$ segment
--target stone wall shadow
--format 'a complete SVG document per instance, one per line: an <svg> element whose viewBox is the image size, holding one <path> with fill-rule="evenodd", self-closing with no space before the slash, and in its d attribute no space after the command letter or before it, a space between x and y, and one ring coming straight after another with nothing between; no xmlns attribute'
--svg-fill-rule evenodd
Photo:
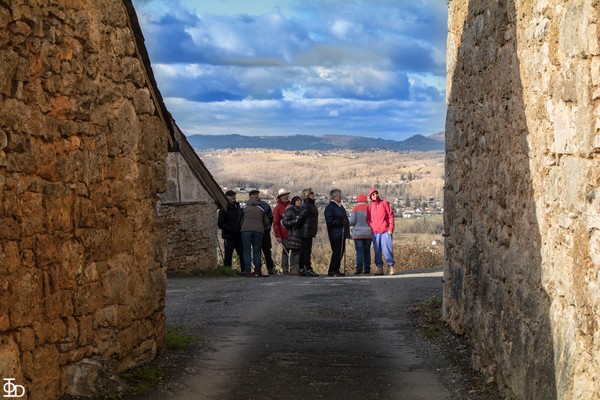
<svg viewBox="0 0 600 400"><path fill-rule="evenodd" d="M452 52L456 43L455 58L449 57L449 66L455 62L448 99L449 104L446 124L445 253L445 318L455 331L466 334L474 348L473 363L476 368L497 379L499 387L511 393L511 397L530 399L553 399L557 397L552 329L549 313L551 300L542 286L541 234L536 216L535 195L530 167L529 129L526 122L524 92L517 52L517 17L514 0L501 0L496 2L468 1L468 10L459 10L461 3L450 1L450 31L448 51ZM459 17L464 11L468 13L464 20Z"/></svg>

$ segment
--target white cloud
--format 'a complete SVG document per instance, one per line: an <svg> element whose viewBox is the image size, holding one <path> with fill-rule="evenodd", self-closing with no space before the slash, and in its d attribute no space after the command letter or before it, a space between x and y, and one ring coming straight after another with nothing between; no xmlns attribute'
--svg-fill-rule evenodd
<svg viewBox="0 0 600 400"><path fill-rule="evenodd" d="M347 39L351 34L354 35L360 34L362 30L359 25L352 22L345 20L339 19L334 21L331 25L331 31L333 35L341 39Z"/></svg>
<svg viewBox="0 0 600 400"><path fill-rule="evenodd" d="M273 0L254 2L243 0L134 0L159 87L172 114L186 133L214 133L267 134L274 130L279 134L286 132L368 134L401 138L416 133L434 133L444 129L446 2L435 0L396 1L338 0Z"/></svg>

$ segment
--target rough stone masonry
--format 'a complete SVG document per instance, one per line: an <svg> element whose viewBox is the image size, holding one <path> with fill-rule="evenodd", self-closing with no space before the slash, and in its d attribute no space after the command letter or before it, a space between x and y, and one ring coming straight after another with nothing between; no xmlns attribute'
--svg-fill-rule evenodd
<svg viewBox="0 0 600 400"><path fill-rule="evenodd" d="M446 128L446 160L445 219L446 239L444 316L455 331L467 334L475 348L474 365L496 379L509 397L523 399L598 399L600 393L600 0L479 1L451 0L449 4L448 69L448 110Z"/></svg>
<svg viewBox="0 0 600 400"><path fill-rule="evenodd" d="M140 61L124 2L120 0L13 0L0 3L0 379L14 378L16 383L25 387L29 399L53 399L64 393L87 394L77 392L91 387L80 383L102 370L119 371L151 359L163 345L165 275L164 271L165 237L157 221L157 193L166 191L167 131L153 100L143 65Z"/></svg>

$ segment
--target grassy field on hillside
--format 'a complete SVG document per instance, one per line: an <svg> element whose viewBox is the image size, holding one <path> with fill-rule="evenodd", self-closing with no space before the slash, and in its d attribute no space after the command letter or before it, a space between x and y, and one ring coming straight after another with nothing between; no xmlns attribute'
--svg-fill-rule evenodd
<svg viewBox="0 0 600 400"><path fill-rule="evenodd" d="M283 187L295 194L308 186L320 194L327 194L331 188L338 188L348 195L368 192L371 187L376 186L385 199L404 198L407 194L411 199L420 198L432 198L441 199L444 179L444 152L412 152L402 153L386 151L353 152L349 151L330 152L306 151L300 152L273 150L240 149L198 153L200 157L219 184L228 188L243 187L255 187L268 190L276 195L278 189Z"/></svg>

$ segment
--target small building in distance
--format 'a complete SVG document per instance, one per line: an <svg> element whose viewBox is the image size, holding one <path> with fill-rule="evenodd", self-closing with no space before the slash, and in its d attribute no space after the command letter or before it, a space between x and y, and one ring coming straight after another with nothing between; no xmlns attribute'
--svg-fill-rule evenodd
<svg viewBox="0 0 600 400"><path fill-rule="evenodd" d="M217 250L218 246L217 237L218 231L216 219L219 208L226 208L227 200L221 189L176 124L172 121L175 140L169 151L167 159L167 191L159 195L158 212L167 233L167 259L166 266L168 272L196 273L205 270L214 269L218 264Z"/></svg>

